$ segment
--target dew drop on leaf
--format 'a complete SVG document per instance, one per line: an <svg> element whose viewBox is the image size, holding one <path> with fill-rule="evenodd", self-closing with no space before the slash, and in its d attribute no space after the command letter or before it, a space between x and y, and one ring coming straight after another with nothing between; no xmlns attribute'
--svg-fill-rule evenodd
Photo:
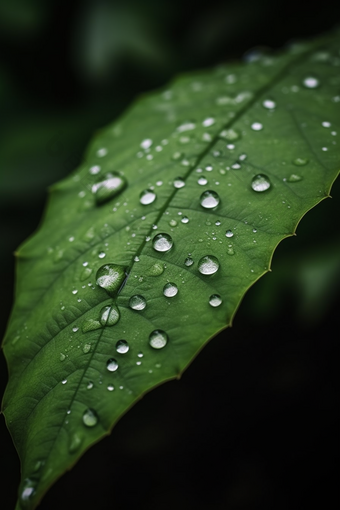
<svg viewBox="0 0 340 510"><path fill-rule="evenodd" d="M214 294L209 297L209 304L213 307L218 307L222 303L222 299L220 295L216 294Z"/></svg>
<svg viewBox="0 0 340 510"><path fill-rule="evenodd" d="M170 235L166 233L162 233L158 234L154 237L152 242L154 250L158 252L167 252L171 249L173 245L173 241Z"/></svg>
<svg viewBox="0 0 340 510"><path fill-rule="evenodd" d="M235 141L239 139L241 135L240 136L240 132L232 128L228 129L226 129L222 131L219 135L220 137L229 141Z"/></svg>
<svg viewBox="0 0 340 510"><path fill-rule="evenodd" d="M174 283L169 282L164 286L163 291L164 296L168 297L172 297L176 296L178 292L178 288L176 284Z"/></svg>
<svg viewBox="0 0 340 510"><path fill-rule="evenodd" d="M252 189L257 192L263 192L271 188L271 184L269 179L266 175L262 174L258 174L253 177L251 184Z"/></svg>
<svg viewBox="0 0 340 510"><path fill-rule="evenodd" d="M297 158L293 160L293 164L297 166L306 166L304 165L308 164L309 160L305 158Z"/></svg>
<svg viewBox="0 0 340 510"><path fill-rule="evenodd" d="M251 129L255 131L259 131L263 129L263 125L259 122L255 122L251 124Z"/></svg>
<svg viewBox="0 0 340 510"><path fill-rule="evenodd" d="M101 309L100 314L100 323L104 326L112 326L116 324L119 320L120 318L120 314L117 306L113 305L109 306L106 306Z"/></svg>
<svg viewBox="0 0 340 510"><path fill-rule="evenodd" d="M135 295L129 298L129 305L131 309L139 311L145 309L146 305L146 301L144 297L140 295Z"/></svg>
<svg viewBox="0 0 340 510"><path fill-rule="evenodd" d="M119 289L125 278L125 267L114 264L105 264L98 269L96 276L96 281L97 285L106 290L110 295L114 295Z"/></svg>
<svg viewBox="0 0 340 510"><path fill-rule="evenodd" d="M84 333L98 329L100 329L102 326L99 320L89 319L88 319L84 321L82 325L82 332Z"/></svg>
<svg viewBox="0 0 340 510"><path fill-rule="evenodd" d="M149 344L152 348L156 349L160 349L164 347L167 344L168 338L167 334L162 330L155 330L150 334L149 339Z"/></svg>
<svg viewBox="0 0 340 510"><path fill-rule="evenodd" d="M234 234L233 233L231 230L227 230L225 235L227 236L225 237L231 238L229 237L233 237Z"/></svg>
<svg viewBox="0 0 340 510"><path fill-rule="evenodd" d="M189 222L189 218L187 216L183 216L181 219L181 222L185 224L187 224Z"/></svg>
<svg viewBox="0 0 340 510"><path fill-rule="evenodd" d="M287 179L288 182L298 182L302 180L302 177L296 174L291 174Z"/></svg>
<svg viewBox="0 0 340 510"><path fill-rule="evenodd" d="M114 391L114 386L110 384L110 385L107 386L107 390L110 391Z"/></svg>
<svg viewBox="0 0 340 510"><path fill-rule="evenodd" d="M274 101L270 99L265 99L262 104L264 108L268 109L270 110L275 109L276 105L275 101Z"/></svg>
<svg viewBox="0 0 340 510"><path fill-rule="evenodd" d="M140 143L141 148L146 149L150 148L153 142L151 139L144 139L141 143L141 145Z"/></svg>
<svg viewBox="0 0 340 510"><path fill-rule="evenodd" d="M125 340L118 340L116 344L116 351L121 354L124 354L128 352L129 350L129 345L127 341Z"/></svg>
<svg viewBox="0 0 340 510"><path fill-rule="evenodd" d="M91 344L87 343L85 345L84 343L83 349L82 349L85 354L88 354L86 353L90 352L91 348Z"/></svg>
<svg viewBox="0 0 340 510"><path fill-rule="evenodd" d="M156 197L156 193L153 190L149 189L145 189L147 190L143 190L140 195L140 203L143 205L147 205L151 204L155 201Z"/></svg>
<svg viewBox="0 0 340 510"><path fill-rule="evenodd" d="M83 423L88 427L94 427L98 422L98 417L96 413L93 409L89 408L85 410L83 414Z"/></svg>
<svg viewBox="0 0 340 510"><path fill-rule="evenodd" d="M107 362L106 366L108 371L113 372L117 370L118 369L118 365L117 361L113 358L110 358Z"/></svg>
<svg viewBox="0 0 340 510"><path fill-rule="evenodd" d="M92 273L92 269L88 267L85 267L82 271L80 276L80 280L83 281L89 278Z"/></svg>
<svg viewBox="0 0 340 510"><path fill-rule="evenodd" d="M199 181L197 181L199 185L206 185L208 183L208 179L207 181L206 177L202 176L197 180Z"/></svg>
<svg viewBox="0 0 340 510"><path fill-rule="evenodd" d="M20 495L20 504L23 509L28 508L31 506L31 498L33 497L35 490L35 486L36 484L31 480L27 478L27 479L24 480L22 488Z"/></svg>
<svg viewBox="0 0 340 510"><path fill-rule="evenodd" d="M219 195L214 191L210 190L206 190L208 191L203 192L200 197L200 203L203 208L208 209L216 208L220 201Z"/></svg>
<svg viewBox="0 0 340 510"><path fill-rule="evenodd" d="M83 441L83 436L81 435L77 432L75 432L71 437L69 445L69 453L74 453L78 450L81 445Z"/></svg>
<svg viewBox="0 0 340 510"><path fill-rule="evenodd" d="M89 381L87 385L87 388L88 390L93 388L94 385L92 381Z"/></svg>
<svg viewBox="0 0 340 510"><path fill-rule="evenodd" d="M308 76L304 78L303 83L303 84L306 88L313 89L318 87L320 83L319 84L319 80L316 77L312 76Z"/></svg>
<svg viewBox="0 0 340 510"><path fill-rule="evenodd" d="M185 186L185 182L183 178L182 177L179 177L175 178L175 179L173 184L175 188L179 189Z"/></svg>
<svg viewBox="0 0 340 510"><path fill-rule="evenodd" d="M164 265L159 262L155 262L148 270L147 274L150 276L157 276L161 275L164 271Z"/></svg>
<svg viewBox="0 0 340 510"><path fill-rule="evenodd" d="M189 256L185 259L184 264L188 267L189 267L193 265L194 263L194 259L193 261L192 257Z"/></svg>
<svg viewBox="0 0 340 510"><path fill-rule="evenodd" d="M214 274L218 271L219 267L219 262L217 258L215 256L211 255L206 255L199 260L198 265L198 269L201 274L206 275L210 275Z"/></svg>
<svg viewBox="0 0 340 510"><path fill-rule="evenodd" d="M126 187L127 183L126 179L118 174L112 172L105 174L104 179L92 185L92 193L94 194L96 203L98 205L102 204L110 200L114 197L118 195Z"/></svg>

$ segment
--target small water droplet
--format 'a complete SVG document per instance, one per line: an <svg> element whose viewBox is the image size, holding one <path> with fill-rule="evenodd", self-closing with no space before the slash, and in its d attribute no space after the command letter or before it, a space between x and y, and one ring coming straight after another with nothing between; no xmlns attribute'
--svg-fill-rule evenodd
<svg viewBox="0 0 340 510"><path fill-rule="evenodd" d="M316 77L310 76L306 76L303 81L303 85L307 88L312 89L317 88L319 85L320 84L318 79Z"/></svg>
<svg viewBox="0 0 340 510"><path fill-rule="evenodd" d="M129 346L128 342L125 340L118 340L116 344L116 351L121 354L124 354L128 352L130 347Z"/></svg>
<svg viewBox="0 0 340 510"><path fill-rule="evenodd" d="M101 259L105 258L106 254L104 251L100 251L102 252L99 252L98 257Z"/></svg>
<svg viewBox="0 0 340 510"><path fill-rule="evenodd" d="M172 297L176 296L178 292L178 288L176 284L174 283L169 282L164 286L163 291L164 296L168 297Z"/></svg>
<svg viewBox="0 0 340 510"><path fill-rule="evenodd" d="M147 303L144 297L140 295L135 295L129 298L129 306L134 310L140 311L145 309Z"/></svg>
<svg viewBox="0 0 340 510"><path fill-rule="evenodd" d="M141 142L140 146L141 148L146 149L150 148L153 142L151 139L145 139Z"/></svg>
<svg viewBox="0 0 340 510"><path fill-rule="evenodd" d="M154 250L160 252L167 252L171 249L173 245L173 241L170 235L166 233L162 233L158 234L154 237L152 242Z"/></svg>
<svg viewBox="0 0 340 510"><path fill-rule="evenodd" d="M92 269L88 267L85 267L82 271L80 275L80 280L83 281L89 278L92 273Z"/></svg>
<svg viewBox="0 0 340 510"><path fill-rule="evenodd" d="M101 323L97 320L92 319L88 319L84 321L82 325L82 332L84 333L98 329L102 327Z"/></svg>
<svg viewBox="0 0 340 510"><path fill-rule="evenodd" d="M208 209L216 208L220 201L219 195L214 191L210 190L206 190L208 191L203 192L200 197L200 203L203 208Z"/></svg>
<svg viewBox="0 0 340 510"><path fill-rule="evenodd" d="M33 496L35 492L35 486L36 484L31 480L27 478L28 479L25 479L23 483L22 488L20 495L20 504L23 508L27 508L28 509L31 505L31 501Z"/></svg>
<svg viewBox="0 0 340 510"><path fill-rule="evenodd" d="M108 371L113 372L117 370L118 369L118 365L117 361L113 358L110 358L107 362L106 366Z"/></svg>
<svg viewBox="0 0 340 510"><path fill-rule="evenodd" d="M115 295L118 291L125 278L125 267L114 264L105 264L98 269L96 276L96 281L97 285L104 289L111 295Z"/></svg>
<svg viewBox="0 0 340 510"><path fill-rule="evenodd" d="M268 109L270 110L275 109L276 105L275 101L274 101L270 99L265 99L262 104L264 108Z"/></svg>
<svg viewBox="0 0 340 510"><path fill-rule="evenodd" d="M257 175L253 177L251 184L252 189L257 192L263 192L271 188L271 184L269 179L266 175L262 174L257 174Z"/></svg>
<svg viewBox="0 0 340 510"><path fill-rule="evenodd" d="M201 274L206 275L210 275L214 274L218 271L219 267L219 262L217 258L215 256L211 255L206 255L199 260L198 265L198 269Z"/></svg>
<svg viewBox="0 0 340 510"><path fill-rule="evenodd" d="M140 203L143 205L147 205L151 204L155 201L156 197L156 193L152 190L151 189L147 189L143 191L142 191L140 195Z"/></svg>
<svg viewBox="0 0 340 510"><path fill-rule="evenodd" d="M115 305L109 305L111 306L106 306L101 309L100 314L100 323L104 326L112 326L116 324L119 321L120 317L120 313L118 307Z"/></svg>
<svg viewBox="0 0 340 510"><path fill-rule="evenodd" d="M67 382L67 379L65 378L61 381L64 386Z"/></svg>
<svg viewBox="0 0 340 510"><path fill-rule="evenodd" d="M296 174L292 174L288 177L287 181L290 182L297 182L302 180L302 177Z"/></svg>
<svg viewBox="0 0 340 510"><path fill-rule="evenodd" d="M166 333L162 330L155 330L150 334L149 339L149 343L151 347L155 349L159 349L164 348L168 341L168 337Z"/></svg>
<svg viewBox="0 0 340 510"><path fill-rule="evenodd" d="M76 290L75 288L73 291L72 289L72 294L76 295L78 292L77 288Z"/></svg>
<svg viewBox="0 0 340 510"><path fill-rule="evenodd" d="M178 226L177 225L177 221L173 219L172 218L169 222L169 226L174 227Z"/></svg>
<svg viewBox="0 0 340 510"><path fill-rule="evenodd" d="M92 389L94 386L93 382L91 381L89 381L87 385L87 389Z"/></svg>
<svg viewBox="0 0 340 510"><path fill-rule="evenodd" d="M125 178L114 172L109 173L105 174L104 178L92 186L92 192L95 197L96 204L100 205L110 200L114 197L118 195L126 186L127 182Z"/></svg>
<svg viewBox="0 0 340 510"><path fill-rule="evenodd" d="M98 149L96 154L97 154L98 157L103 157L108 154L106 153L108 152L106 148L101 148L99 149Z"/></svg>
<svg viewBox="0 0 340 510"><path fill-rule="evenodd" d="M72 330L74 333L78 331L80 329L76 326L72 328Z"/></svg>
<svg viewBox="0 0 340 510"><path fill-rule="evenodd" d="M293 160L293 164L297 166L306 166L304 165L308 164L309 160L305 158L297 158Z"/></svg>
<svg viewBox="0 0 340 510"><path fill-rule="evenodd" d="M207 118L202 122L202 124L204 127L208 127L214 124L215 123L215 119L211 117Z"/></svg>
<svg viewBox="0 0 340 510"><path fill-rule="evenodd" d="M83 423L88 427L94 427L98 422L98 417L94 409L89 408L85 410L83 414Z"/></svg>
<svg viewBox="0 0 340 510"><path fill-rule="evenodd" d="M64 361L66 359L66 355L64 353L60 353L60 359L59 357L60 361Z"/></svg>
<svg viewBox="0 0 340 510"><path fill-rule="evenodd" d="M202 176L197 180L199 181L197 181L199 185L206 185L208 183L208 179L207 181L206 177Z"/></svg>
<svg viewBox="0 0 340 510"><path fill-rule="evenodd" d="M179 177L175 178L175 179L173 184L175 188L179 189L185 186L185 181L182 177Z"/></svg>
<svg viewBox="0 0 340 510"><path fill-rule="evenodd" d="M239 139L241 135L240 136L240 132L234 129L230 128L230 129L223 130L219 135L220 137L229 141L234 141Z"/></svg>
<svg viewBox="0 0 340 510"><path fill-rule="evenodd" d="M74 453L78 450L81 445L83 441L83 436L77 432L75 432L72 436L70 440L69 447L69 453Z"/></svg>
<svg viewBox="0 0 340 510"><path fill-rule="evenodd" d="M95 175L99 173L101 169L102 168L98 165L93 165L95 166L90 167L89 172L91 175Z"/></svg>
<svg viewBox="0 0 340 510"><path fill-rule="evenodd" d="M85 345L84 343L83 349L82 349L85 354L88 354L86 353L90 352L91 348L91 344L87 343Z"/></svg>
<svg viewBox="0 0 340 510"><path fill-rule="evenodd" d="M229 237L233 237L234 234L231 230L227 230L225 235L227 236L225 237L231 238Z"/></svg>
<svg viewBox="0 0 340 510"><path fill-rule="evenodd" d="M194 260L189 256L185 259L184 264L188 267L189 267L193 265L194 264Z"/></svg>
<svg viewBox="0 0 340 510"><path fill-rule="evenodd" d="M232 247L228 247L227 252L228 255L234 255L235 253L234 249Z"/></svg>
<svg viewBox="0 0 340 510"><path fill-rule="evenodd" d="M181 222L185 224L187 224L189 222L189 218L187 216L183 216L181 219Z"/></svg>
<svg viewBox="0 0 340 510"><path fill-rule="evenodd" d="M164 271L164 265L159 262L155 262L149 269L147 274L150 276L157 276L161 275Z"/></svg>
<svg viewBox="0 0 340 510"><path fill-rule="evenodd" d="M114 391L114 386L111 384L110 383L107 387L107 390L110 391Z"/></svg>
<svg viewBox="0 0 340 510"><path fill-rule="evenodd" d="M216 294L214 294L209 297L209 304L213 307L218 307L222 303L222 299L220 295Z"/></svg>
<svg viewBox="0 0 340 510"><path fill-rule="evenodd" d="M322 124L323 127L327 128L331 127L331 123L327 121L323 121Z"/></svg>
<svg viewBox="0 0 340 510"><path fill-rule="evenodd" d="M255 131L259 131L263 129L263 125L259 122L255 122L251 124L251 129Z"/></svg>

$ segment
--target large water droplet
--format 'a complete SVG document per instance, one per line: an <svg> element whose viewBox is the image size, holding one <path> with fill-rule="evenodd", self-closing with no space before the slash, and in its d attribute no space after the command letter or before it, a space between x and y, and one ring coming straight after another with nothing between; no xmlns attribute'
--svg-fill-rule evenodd
<svg viewBox="0 0 340 510"><path fill-rule="evenodd" d="M127 341L125 340L118 340L116 344L116 351L121 354L124 354L128 352L129 350L129 345Z"/></svg>
<svg viewBox="0 0 340 510"><path fill-rule="evenodd" d="M173 184L175 188L179 189L185 186L185 182L183 178L182 177L179 177L175 178L175 179Z"/></svg>
<svg viewBox="0 0 340 510"><path fill-rule="evenodd" d="M115 305L109 305L111 306L106 306L101 309L100 314L100 321L103 326L112 326L116 324L119 321L120 317L120 313L118 307Z"/></svg>
<svg viewBox="0 0 340 510"><path fill-rule="evenodd" d="M95 196L95 200L98 205L106 202L111 199L117 195L126 187L127 183L126 179L118 174L112 172L105 174L104 179L96 183L92 187L92 192Z"/></svg>
<svg viewBox="0 0 340 510"><path fill-rule="evenodd" d="M210 275L214 274L218 271L219 267L219 262L217 258L215 256L211 255L206 255L199 260L198 265L198 269L201 274L206 275Z"/></svg>
<svg viewBox="0 0 340 510"><path fill-rule="evenodd" d="M262 174L257 174L257 175L253 177L251 184L252 189L257 192L263 192L271 188L271 184L269 179L266 175Z"/></svg>
<svg viewBox="0 0 340 510"><path fill-rule="evenodd" d="M154 202L156 198L156 194L153 190L147 189L143 191L142 191L140 195L140 203L143 205L148 205Z"/></svg>
<svg viewBox="0 0 340 510"><path fill-rule="evenodd" d="M176 296L178 292L178 288L176 284L170 282L164 285L163 292L164 296L168 297L172 297Z"/></svg>
<svg viewBox="0 0 340 510"><path fill-rule="evenodd" d="M118 365L117 361L113 358L110 358L107 362L106 366L108 371L113 372L117 370L118 369Z"/></svg>
<svg viewBox="0 0 340 510"><path fill-rule="evenodd" d="M222 303L222 299L220 295L216 294L214 294L209 297L209 304L213 307L218 307Z"/></svg>
<svg viewBox="0 0 340 510"><path fill-rule="evenodd" d="M167 344L168 338L167 334L162 330L155 330L150 334L149 339L149 343L152 348L156 349L160 349L164 347Z"/></svg>
<svg viewBox="0 0 340 510"><path fill-rule="evenodd" d="M173 241L171 237L171 236L166 233L160 233L155 236L152 241L154 250L155 250L159 252L167 252L171 249L173 245Z"/></svg>
<svg viewBox="0 0 340 510"><path fill-rule="evenodd" d="M313 89L318 87L320 83L319 84L319 80L316 77L312 76L308 76L304 78L303 83L303 84L306 88Z"/></svg>
<svg viewBox="0 0 340 510"><path fill-rule="evenodd" d="M98 417L96 413L93 409L89 408L85 410L83 414L83 423L88 427L94 427L98 422Z"/></svg>
<svg viewBox="0 0 340 510"><path fill-rule="evenodd" d="M200 197L200 205L206 209L211 209L217 207L220 201L219 195L214 191L212 190L208 190L204 192L203 192Z"/></svg>
<svg viewBox="0 0 340 510"><path fill-rule="evenodd" d="M114 264L107 264L100 267L97 272L96 277L97 278L96 283L101 287L107 291L111 295L115 295L119 289L125 278L125 267Z"/></svg>
<svg viewBox="0 0 340 510"><path fill-rule="evenodd" d="M146 308L146 301L144 297L140 295L133 295L129 300L129 306L134 310L140 311Z"/></svg>

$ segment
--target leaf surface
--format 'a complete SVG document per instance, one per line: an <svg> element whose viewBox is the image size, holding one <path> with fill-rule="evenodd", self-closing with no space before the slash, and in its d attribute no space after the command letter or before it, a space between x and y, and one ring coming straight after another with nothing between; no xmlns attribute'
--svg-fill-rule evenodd
<svg viewBox="0 0 340 510"><path fill-rule="evenodd" d="M294 234L299 221L306 212L327 196L339 170L340 154L338 142L340 101L339 90L339 35L334 35L292 47L277 55L251 55L247 61L179 77L167 89L139 98L124 116L95 136L80 167L68 178L52 187L45 216L39 230L18 249L16 297L3 346L10 374L2 409L22 463L22 477L17 508L34 509L46 491L89 447L111 431L118 419L147 391L168 380L179 376L208 340L230 324L242 298L251 285L269 270L272 256L279 241Z"/></svg>

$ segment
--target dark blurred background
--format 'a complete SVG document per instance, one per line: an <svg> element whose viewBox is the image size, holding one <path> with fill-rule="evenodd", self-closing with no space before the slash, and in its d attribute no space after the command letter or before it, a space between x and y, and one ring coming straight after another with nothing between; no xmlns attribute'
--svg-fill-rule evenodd
<svg viewBox="0 0 340 510"><path fill-rule="evenodd" d="M339 337L338 316L340 292L340 182L336 182L332 191L333 200L325 200L303 218L295 237L285 240L275 252L272 270L248 292L231 328L214 338L177 382L170 382L150 393L119 422L112 435L91 449L50 491L41 504L41 510L88 508L124 510L138 507L143 510L202 509L251 510L255 509L294 510L313 507L331 508L339 504ZM13 301L14 269L13 251L37 228L46 203L46 188L66 175L79 164L86 146L94 132L117 118L138 94L163 86L178 73L212 66L229 60L242 59L245 52L256 47L280 48L292 41L314 37L340 24L340 3L328 0L317 4L288 0L211 0L202 4L181 0L164 1L146 0L105 1L101 0L0 0L0 282L0 337L4 334ZM2 416L0 418L1 509L14 509L20 464ZM0 356L1 396L6 384L7 370L2 352Z"/></svg>

